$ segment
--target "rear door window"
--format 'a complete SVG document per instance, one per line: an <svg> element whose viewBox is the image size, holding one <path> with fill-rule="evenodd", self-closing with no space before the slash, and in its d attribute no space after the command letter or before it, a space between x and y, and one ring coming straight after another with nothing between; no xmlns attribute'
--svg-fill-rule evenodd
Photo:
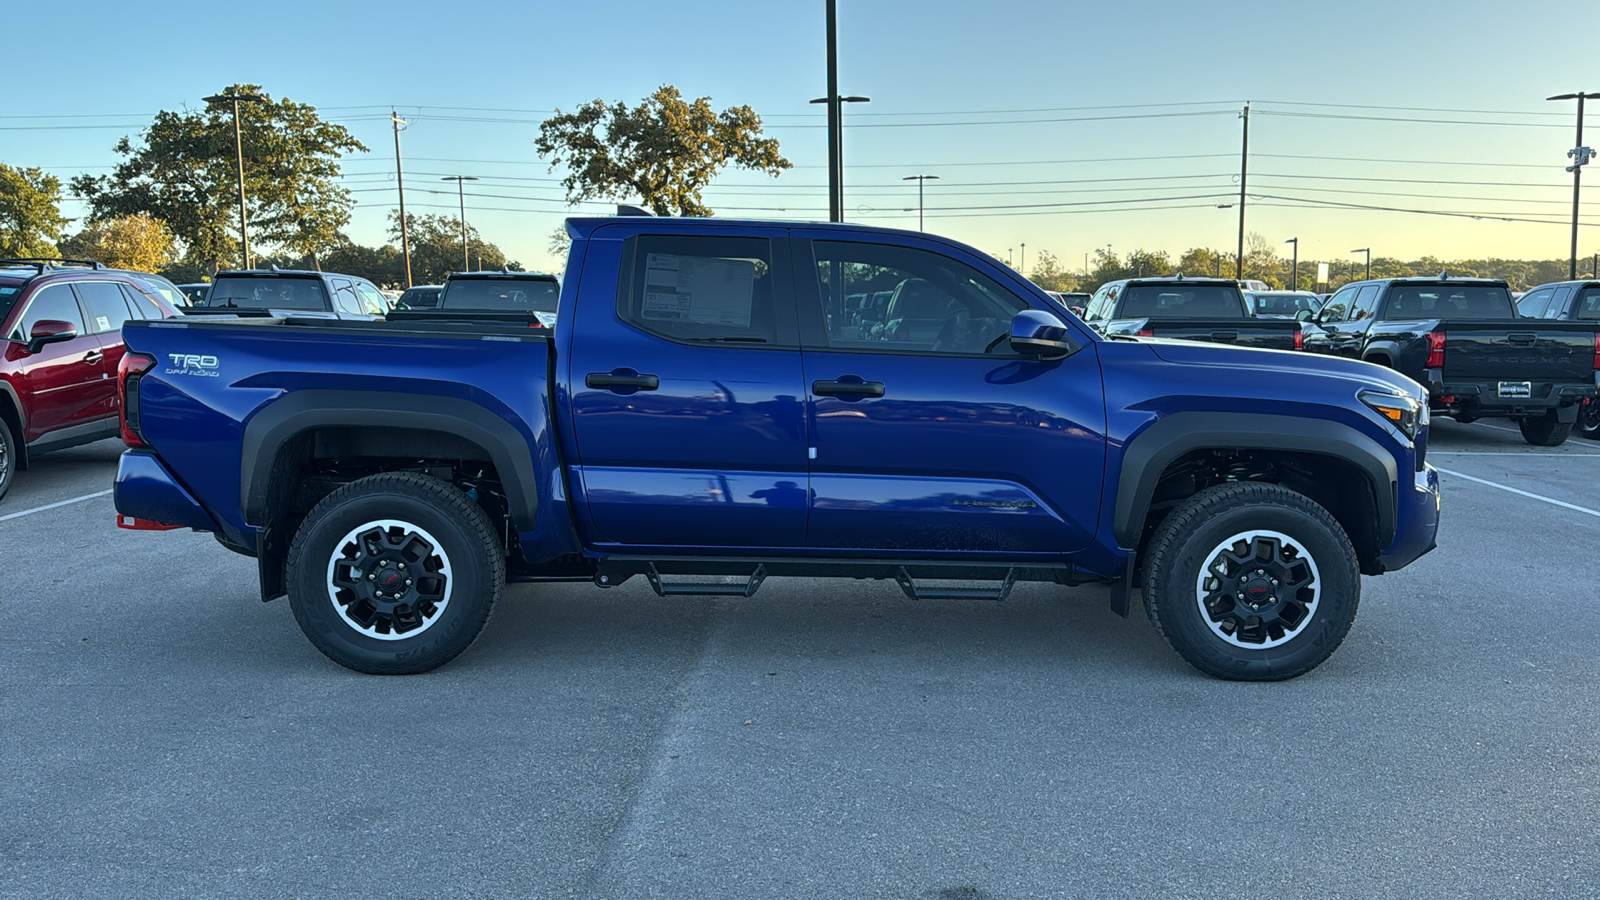
<svg viewBox="0 0 1600 900"><path fill-rule="evenodd" d="M382 316L387 313L387 303L380 292L372 286L364 282L356 282L355 287L360 297L361 305L361 310L365 315Z"/></svg>
<svg viewBox="0 0 1600 900"><path fill-rule="evenodd" d="M1361 288L1353 302L1350 317L1351 321L1358 321L1372 317L1382 288L1378 285L1368 285Z"/></svg>
<svg viewBox="0 0 1600 900"><path fill-rule="evenodd" d="M1521 317L1540 318L1554 296L1554 290L1549 288L1531 291L1518 300L1516 305L1517 313Z"/></svg>
<svg viewBox="0 0 1600 900"><path fill-rule="evenodd" d="M113 282L78 282L73 285L86 312L90 332L97 334L119 332L125 322L132 316L121 287Z"/></svg>
<svg viewBox="0 0 1600 900"><path fill-rule="evenodd" d="M633 240L634 248L625 290L619 292L618 316L634 327L653 334L680 341L794 345L793 322L780 323L777 281L774 275L771 242L766 238L642 235ZM453 286L446 291L443 306L454 307Z"/></svg>

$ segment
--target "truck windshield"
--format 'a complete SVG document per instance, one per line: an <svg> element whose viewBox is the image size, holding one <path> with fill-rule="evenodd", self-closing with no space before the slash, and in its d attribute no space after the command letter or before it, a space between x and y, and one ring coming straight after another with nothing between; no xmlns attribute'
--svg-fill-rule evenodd
<svg viewBox="0 0 1600 900"><path fill-rule="evenodd" d="M1392 319L1409 317L1422 318L1472 319L1507 319L1516 318L1508 288L1496 285L1430 285L1398 284L1391 289L1385 318Z"/></svg>
<svg viewBox="0 0 1600 900"><path fill-rule="evenodd" d="M1246 318L1240 290L1232 285L1172 284L1135 284L1125 288L1120 318Z"/></svg>
<svg viewBox="0 0 1600 900"><path fill-rule="evenodd" d="M445 309L527 312L556 312L559 294L556 282L527 279L474 279L453 280L446 286L439 307Z"/></svg>
<svg viewBox="0 0 1600 900"><path fill-rule="evenodd" d="M320 279L313 277L234 277L222 276L214 282L204 304L209 308L327 310L329 306Z"/></svg>

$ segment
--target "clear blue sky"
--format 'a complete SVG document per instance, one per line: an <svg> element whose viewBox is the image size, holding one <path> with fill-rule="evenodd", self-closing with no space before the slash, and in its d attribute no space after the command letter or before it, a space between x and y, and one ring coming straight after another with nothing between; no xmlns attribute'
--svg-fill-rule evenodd
<svg viewBox="0 0 1600 900"><path fill-rule="evenodd" d="M1001 254L1027 243L1030 263L1044 249L1076 268L1090 249L1233 247L1237 210L1214 208L1238 191L1239 103L1253 99L1249 227L1276 242L1298 235L1303 258L1342 256L1363 245L1384 256L1563 258L1568 250L1571 178L1562 171L1573 137L1573 103L1545 103L1548 94L1600 89L1600 72L1583 50L1600 31L1600 6L1573 2L1245 3L840 0L841 90L873 99L846 110L847 205L852 219L915 228L915 187L903 175L937 174L927 193L928 228ZM826 92L822 0L529 3L162 3L135 10L125 3L90 0L72 7L72 22L97 23L91 32L73 32L60 9L37 3L8 11L5 97L0 104L0 163L44 167L60 176L110 170L116 138L135 133L157 110L182 108L234 82L258 82L272 94L314 104L353 131L373 152L348 159L346 182L359 202L349 233L359 242L378 243L395 198L389 104L414 122L404 136L408 203L425 212L454 212L456 196L441 174L476 174L467 218L490 239L532 267L550 266L546 239L566 213L555 177L532 151L537 120L594 98L635 101L665 82L721 106L750 104L797 167L776 180L732 171L706 195L718 213L826 219L825 134L820 109L805 102ZM1314 201L1554 220L1559 224L1518 223L1319 206ZM1600 166L1596 164L1585 219L1600 222ZM1584 228L1579 253L1600 251L1600 228ZM1418 124L1418 118L1494 124Z"/></svg>

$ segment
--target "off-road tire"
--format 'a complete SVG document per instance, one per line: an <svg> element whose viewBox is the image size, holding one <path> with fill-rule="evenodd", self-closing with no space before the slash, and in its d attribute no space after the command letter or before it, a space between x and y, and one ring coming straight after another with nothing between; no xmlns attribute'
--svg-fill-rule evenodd
<svg viewBox="0 0 1600 900"><path fill-rule="evenodd" d="M505 579L505 557L489 515L460 490L438 479L411 473L385 473L359 479L334 490L311 510L296 532L285 565L290 606L301 629L315 647L337 663L360 672L385 675L418 674L444 665L466 650L481 632L502 592ZM355 596L349 584L352 557L363 565L361 576L392 578L405 559L411 559L410 578L390 600L339 600ZM364 620L362 614L386 603L401 603L390 619L375 612ZM418 599L425 586L443 597L443 603ZM431 618L423 611L430 606L437 611ZM378 582L358 588L374 591ZM408 624L415 636L405 636ZM388 539L402 543L397 550Z"/></svg>
<svg viewBox="0 0 1600 900"><path fill-rule="evenodd" d="M1148 617L1157 630L1180 655L1198 670L1224 680L1253 681L1286 680L1306 673L1327 659L1345 638L1356 616L1361 589L1358 557L1344 529L1327 510L1301 494L1269 483L1232 483L1201 490L1170 513L1153 534L1145 562L1143 597ZM1277 646L1240 646L1216 630L1215 620L1203 611L1201 570L1217 559L1229 537L1260 531L1287 536L1289 548L1309 556L1317 592L1313 608L1292 631L1279 635Z"/></svg>
<svg viewBox="0 0 1600 900"><path fill-rule="evenodd" d="M1551 410L1540 416L1523 418L1518 420L1519 429L1527 443L1537 446L1552 447L1561 445L1568 439L1573 427L1572 423L1559 422L1556 410Z"/></svg>
<svg viewBox="0 0 1600 900"><path fill-rule="evenodd" d="M1574 431L1581 436L1591 439L1600 439L1600 400L1592 399L1580 407L1577 421L1574 424Z"/></svg>

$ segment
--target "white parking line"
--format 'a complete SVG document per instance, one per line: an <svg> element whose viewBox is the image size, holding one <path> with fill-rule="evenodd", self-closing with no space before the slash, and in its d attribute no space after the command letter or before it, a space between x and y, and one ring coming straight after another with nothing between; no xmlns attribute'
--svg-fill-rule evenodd
<svg viewBox="0 0 1600 900"><path fill-rule="evenodd" d="M1436 467L1439 472L1456 477L1460 477L1470 481L1525 497L1541 501L1567 509L1600 518L1600 510L1590 509L1504 485L1473 476L1438 467Z"/></svg>
<svg viewBox="0 0 1600 900"><path fill-rule="evenodd" d="M109 495L114 492L110 489L85 495L9 514L0 515L0 522L6 521L65 506Z"/></svg>
<svg viewBox="0 0 1600 900"><path fill-rule="evenodd" d="M1431 448L1427 451L1429 457L1440 455L1470 455L1513 456L1579 458L1600 458L1600 454L1590 453L1531 452L1519 451L1459 451L1437 450Z"/></svg>

